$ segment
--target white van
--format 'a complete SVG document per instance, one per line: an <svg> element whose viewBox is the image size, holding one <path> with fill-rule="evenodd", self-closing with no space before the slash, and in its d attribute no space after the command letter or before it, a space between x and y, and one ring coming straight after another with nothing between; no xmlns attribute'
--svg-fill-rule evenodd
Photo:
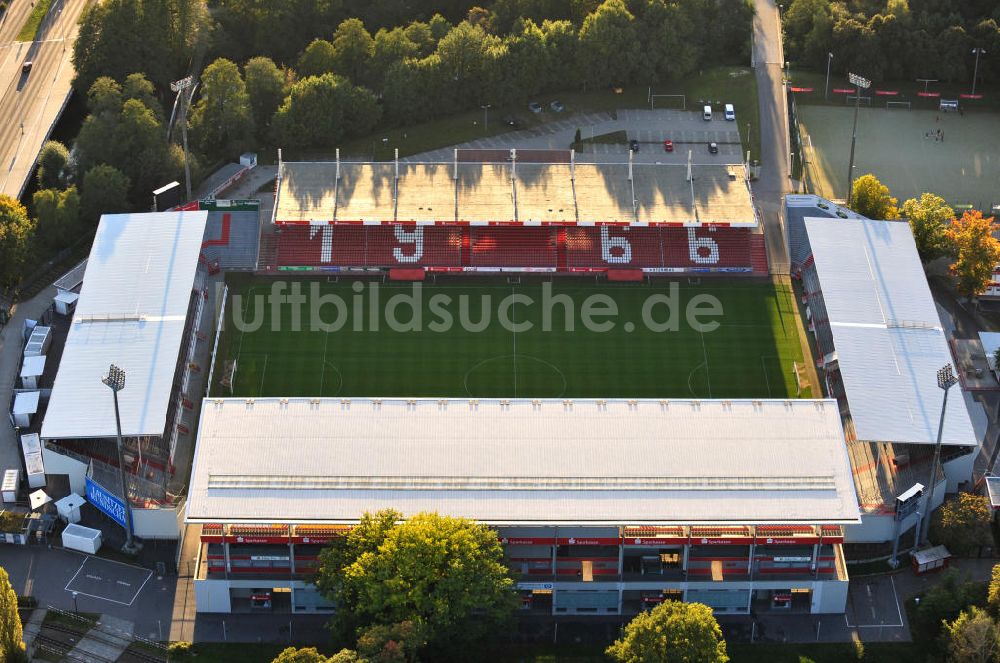
<svg viewBox="0 0 1000 663"><path fill-rule="evenodd" d="M735 121L735 113L734 108L732 104L725 104L724 113L725 120L730 121Z"/></svg>
<svg viewBox="0 0 1000 663"><path fill-rule="evenodd" d="M709 105L705 105L703 108L703 119L707 121L712 121L712 107Z"/></svg>

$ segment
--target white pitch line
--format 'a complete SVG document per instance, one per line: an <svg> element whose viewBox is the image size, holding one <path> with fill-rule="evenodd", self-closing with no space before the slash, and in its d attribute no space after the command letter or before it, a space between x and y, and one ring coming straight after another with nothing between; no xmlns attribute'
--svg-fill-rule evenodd
<svg viewBox="0 0 1000 663"><path fill-rule="evenodd" d="M709 394L709 398L712 398L711 386L710 381L710 367L707 356L707 350L704 339L704 333L699 330L700 335L703 348L703 354L706 373L706 380L708 388Z"/></svg>
<svg viewBox="0 0 1000 663"><path fill-rule="evenodd" d="M513 379L514 383L513 388L513 392L514 398L517 398L517 361L516 338L516 332L514 329L517 323L513 320L514 312L513 304L511 307L513 347ZM513 297L515 293L515 288L511 285L511 291Z"/></svg>
<svg viewBox="0 0 1000 663"><path fill-rule="evenodd" d="M73 591L68 589L70 584L71 585L85 565L88 558L85 558L76 572L68 582L64 588L65 591Z"/></svg>

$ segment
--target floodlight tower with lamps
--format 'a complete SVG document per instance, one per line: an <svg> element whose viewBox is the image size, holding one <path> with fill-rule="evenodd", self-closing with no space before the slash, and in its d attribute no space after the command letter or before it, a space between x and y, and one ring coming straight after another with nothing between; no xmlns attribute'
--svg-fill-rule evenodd
<svg viewBox="0 0 1000 663"><path fill-rule="evenodd" d="M939 467L944 422L947 405L949 389L959 381L953 372L953 366L949 363L937 371L937 384L944 392L934 454L927 486L927 497L921 525L921 532L916 544L920 545L927 542L932 504L936 486L936 475Z"/></svg>
<svg viewBox="0 0 1000 663"><path fill-rule="evenodd" d="M111 363L108 374L101 381L112 390L114 403L117 437L117 451L120 474L122 499L124 507L126 542L122 550L128 554L136 554L140 548L133 539L132 526L132 517L125 474L123 448L119 409L118 394L125 387L125 370Z"/></svg>
<svg viewBox="0 0 1000 663"><path fill-rule="evenodd" d="M847 196L847 205L850 206L852 201L853 185L853 175L856 139L857 126L860 103L861 90L870 88L871 81L853 73L849 73L849 81L856 86L856 105L853 123L851 147L850 149L849 170L847 184L848 189Z"/></svg>
<svg viewBox="0 0 1000 663"><path fill-rule="evenodd" d="M974 96L975 94L978 72L978 66L980 55L984 55L988 52L986 50L980 47L977 47L971 50L976 57L974 69L974 73L972 82L971 95Z"/></svg>
<svg viewBox="0 0 1000 663"><path fill-rule="evenodd" d="M192 197L187 134L187 114L191 99L197 86L192 75L170 84L171 90L177 93L168 128L168 143L172 131L174 119L178 104L180 102L180 113L178 120L181 125L184 158L186 193L186 201L190 201Z"/></svg>

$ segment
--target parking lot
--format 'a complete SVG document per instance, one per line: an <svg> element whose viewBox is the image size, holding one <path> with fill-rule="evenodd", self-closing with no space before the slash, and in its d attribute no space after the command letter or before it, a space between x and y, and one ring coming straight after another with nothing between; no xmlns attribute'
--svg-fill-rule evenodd
<svg viewBox="0 0 1000 663"><path fill-rule="evenodd" d="M66 591L127 606L131 606L153 573L149 570L114 561L96 557L87 556L65 587Z"/></svg>
<svg viewBox="0 0 1000 663"><path fill-rule="evenodd" d="M552 120L534 128L479 139L454 146L460 149L570 149L578 128L584 140L624 130L628 140L639 140L639 150L633 157L636 163L686 163L690 149L693 163L735 163L743 160L741 144L739 115L735 121L725 121L719 110L709 122L703 119L700 110L644 110L628 109L615 112L572 115L551 114ZM629 147L626 143L591 143L577 150L577 160L581 162L608 163L621 163L628 160ZM407 157L406 161L450 161L453 157L453 147ZM674 141L674 152L665 152L662 142L667 139ZM709 154L708 142L717 142L718 154Z"/></svg>
<svg viewBox="0 0 1000 663"><path fill-rule="evenodd" d="M901 606L893 575L885 575L859 579L850 583L847 611L845 617L849 628L881 629L904 628L904 623Z"/></svg>

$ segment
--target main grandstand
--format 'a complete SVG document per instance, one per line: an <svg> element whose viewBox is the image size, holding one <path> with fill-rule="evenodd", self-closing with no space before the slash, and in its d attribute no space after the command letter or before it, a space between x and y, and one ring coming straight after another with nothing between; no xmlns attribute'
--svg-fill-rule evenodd
<svg viewBox="0 0 1000 663"><path fill-rule="evenodd" d="M244 612L258 606L286 612L313 612L333 609L310 581L322 547L342 535L367 511L394 507L406 516L429 510L479 520L496 528L525 610L538 614L619 615L668 599L702 602L727 615L755 612L843 613L847 599L847 572L842 551L843 527L857 523L859 514L835 400L615 400L266 398L262 399L207 399L203 407L186 520L202 527L194 586L199 612Z"/></svg>
<svg viewBox="0 0 1000 663"><path fill-rule="evenodd" d="M274 216L273 254L266 252L262 267L334 269L363 267L406 268L434 271L574 271L641 270L645 272L726 272L767 273L766 253L744 165L577 164L572 150L457 150L452 163L280 162Z"/></svg>

